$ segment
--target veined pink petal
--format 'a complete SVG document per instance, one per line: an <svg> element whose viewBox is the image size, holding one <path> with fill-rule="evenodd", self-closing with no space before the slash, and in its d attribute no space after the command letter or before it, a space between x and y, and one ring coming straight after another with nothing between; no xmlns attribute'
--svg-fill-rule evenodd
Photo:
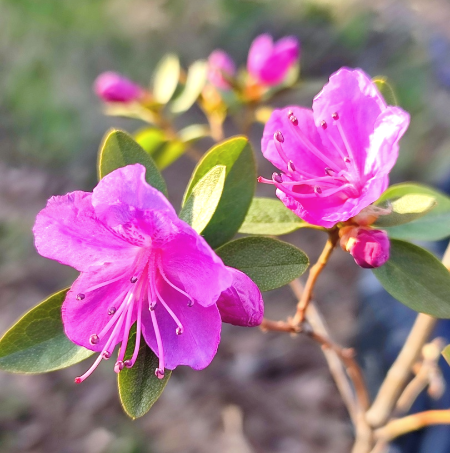
<svg viewBox="0 0 450 453"><path fill-rule="evenodd" d="M200 236L188 225L183 222L178 221L185 226L181 232L161 248L160 259L160 267L167 280L190 296L194 302L206 307L215 304L220 294L231 285L232 278L222 261L211 249L204 239Z"/></svg>
<svg viewBox="0 0 450 453"><path fill-rule="evenodd" d="M137 251L121 238L113 233L109 228L97 219L92 203L92 194L80 191L76 191L63 196L57 196L50 198L45 208L38 214L33 230L36 248L40 254L48 258L56 260L63 264L71 266L80 271L86 271L91 266L95 266L119 260L127 261L133 258Z"/></svg>
<svg viewBox="0 0 450 453"><path fill-rule="evenodd" d="M159 279L158 286L162 296L182 324L184 329L183 334L176 335L177 324L162 304L157 302L154 311L162 341L164 352L165 368L172 370L179 365L187 365L195 369L202 369L209 365L217 351L220 340L221 320L216 304L206 307L196 304L190 307L180 299L179 293ZM159 358L159 350L152 321L148 309L143 311L143 318L142 325L144 340Z"/></svg>
<svg viewBox="0 0 450 453"><path fill-rule="evenodd" d="M217 305L223 322L239 326L247 326L251 327L260 325L262 321L264 313L264 304L260 290L254 282L244 273L236 269L227 267L233 278L232 284L220 296Z"/></svg>

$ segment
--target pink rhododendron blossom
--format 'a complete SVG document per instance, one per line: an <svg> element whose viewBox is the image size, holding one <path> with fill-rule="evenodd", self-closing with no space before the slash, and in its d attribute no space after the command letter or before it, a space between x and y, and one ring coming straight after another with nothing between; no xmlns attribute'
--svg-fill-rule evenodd
<svg viewBox="0 0 450 453"><path fill-rule="evenodd" d="M312 110L294 106L274 111L265 127L262 142L262 151L265 157L284 173L274 173L271 181L260 177L258 181L276 185L276 194L285 205L301 218L310 223L328 228L339 222L347 220L378 199L388 185L388 175L395 163L398 155L398 142L409 125L409 114L399 108L387 105L374 84L362 70L342 68L331 76L329 82L314 99Z"/></svg>
<svg viewBox="0 0 450 453"><path fill-rule="evenodd" d="M231 57L224 51L219 48L211 53L208 59L208 79L211 84L218 88L226 90L231 88L230 83L226 79L227 77L230 78L234 77L236 70L235 64Z"/></svg>
<svg viewBox="0 0 450 453"><path fill-rule="evenodd" d="M141 87L130 80L119 74L114 72L104 72L98 76L94 83L94 90L98 97L107 102L120 102L125 103L137 101L142 97L144 91Z"/></svg>
<svg viewBox="0 0 450 453"><path fill-rule="evenodd" d="M40 254L75 268L81 273L68 292L62 308L62 318L66 334L74 343L100 353L94 364L83 376L76 378L76 382L81 382L89 376L103 358L108 360L117 344L122 343L114 369L119 372L125 367L132 367L136 361L142 334L146 342L159 358L159 366L154 373L160 378L164 378L164 368L173 369L179 365L188 365L195 369L202 369L208 365L216 353L220 339L222 312L225 321L240 325L256 325L262 322L263 306L261 295L257 287L245 274L225 266L203 238L177 216L172 206L162 194L145 182L145 168L138 164L119 169L105 176L91 193L76 191L63 196L52 197L45 208L38 214L34 228L36 247ZM124 358L131 327L136 322L136 343L132 357Z"/></svg>
<svg viewBox="0 0 450 453"><path fill-rule="evenodd" d="M247 65L247 69L250 75L259 82L264 85L272 86L282 82L290 68L298 61L299 55L299 44L297 38L290 36L281 39L274 43L272 37L268 34L263 34L254 39L251 45L248 56Z"/></svg>
<svg viewBox="0 0 450 453"><path fill-rule="evenodd" d="M344 248L347 251L352 255L356 263L363 268L376 268L382 266L389 259L390 245L389 237L385 231L366 228L361 228L357 227L352 229L352 231L346 241Z"/></svg>

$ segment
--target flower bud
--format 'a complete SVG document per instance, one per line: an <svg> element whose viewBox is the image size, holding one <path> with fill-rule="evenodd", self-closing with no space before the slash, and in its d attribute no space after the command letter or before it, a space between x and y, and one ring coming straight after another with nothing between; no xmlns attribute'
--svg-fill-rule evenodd
<svg viewBox="0 0 450 453"><path fill-rule="evenodd" d="M262 84L270 86L275 85L283 81L289 69L295 64L299 57L299 44L297 38L291 36L285 37L274 43L272 37L266 33L257 37L252 43L249 51L247 63L247 70L252 77Z"/></svg>
<svg viewBox="0 0 450 453"><path fill-rule="evenodd" d="M236 70L235 63L227 53L222 50L218 49L211 53L208 59L208 79L211 84L218 88L226 90L231 88L229 81L226 79L234 77Z"/></svg>
<svg viewBox="0 0 450 453"><path fill-rule="evenodd" d="M98 76L94 83L94 90L99 98L106 102L118 102L127 103L137 101L142 97L144 90L132 81L115 72L104 72Z"/></svg>
<svg viewBox="0 0 450 453"><path fill-rule="evenodd" d="M345 249L352 255L356 263L363 268L376 268L382 266L389 258L390 243L387 233L382 230L378 230L362 228L354 228L345 245Z"/></svg>

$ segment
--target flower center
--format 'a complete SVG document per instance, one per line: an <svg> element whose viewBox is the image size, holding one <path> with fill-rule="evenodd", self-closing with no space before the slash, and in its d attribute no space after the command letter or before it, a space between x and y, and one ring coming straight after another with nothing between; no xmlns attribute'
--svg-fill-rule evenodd
<svg viewBox="0 0 450 453"><path fill-rule="evenodd" d="M277 173L273 173L271 180L259 177L258 182L274 185L286 194L301 199L320 197L326 197L340 193L343 198L355 198L360 196L362 187L361 178L354 151L351 147L339 118L339 114L335 112L331 115L333 119L333 127L336 127L344 147L338 145L332 134L326 134L336 151L339 157L330 157L329 153L324 152L315 146L306 135L302 134L298 125L298 120L292 111L288 111L288 118L291 130L304 149L311 153L323 163L323 176L314 174L302 168L298 168L287 156L283 148L284 137L281 131L275 131L273 139L274 145L280 157L287 165L286 178ZM328 130L328 124L322 120L320 124L323 130Z"/></svg>
<svg viewBox="0 0 450 453"><path fill-rule="evenodd" d="M102 359L106 360L111 357L112 351L117 343L121 342L119 353L113 370L118 374L124 367L131 368L135 363L139 352L142 328L142 310L149 309L157 344L159 363L154 374L160 379L164 378L165 373L164 350L162 338L158 324L157 307L167 311L177 326L174 333L178 335L183 334L185 329L176 315L163 298L157 284L158 276L172 288L188 299L188 306L192 307L194 303L193 299L185 292L170 281L163 269L161 257L157 251L151 254L147 252L139 254L129 278L129 284L112 303L106 312L110 318L100 333L92 333L89 338L89 343L94 345L107 338L105 345L93 365L81 376L75 378L75 383L82 383L97 367ZM124 360L131 328L133 324L133 313L136 317L136 340L133 354L130 359ZM123 275L94 286L77 295L76 300L84 300L91 292L125 278ZM137 269L143 258L147 260L142 270L138 274Z"/></svg>

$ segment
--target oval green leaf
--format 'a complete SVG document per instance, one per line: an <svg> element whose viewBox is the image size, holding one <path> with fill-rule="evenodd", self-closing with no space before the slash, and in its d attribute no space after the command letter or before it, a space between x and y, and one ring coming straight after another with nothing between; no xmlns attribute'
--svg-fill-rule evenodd
<svg viewBox="0 0 450 453"><path fill-rule="evenodd" d="M119 168L129 165L139 163L146 167L146 178L147 182L167 196L167 188L164 180L153 160L145 151L131 136L124 132L119 130L110 130L105 136L99 151L98 160L98 175L100 179L111 172Z"/></svg>
<svg viewBox="0 0 450 453"><path fill-rule="evenodd" d="M153 95L156 102L163 105L170 101L178 85L180 73L180 63L177 55L173 54L166 54L160 61L157 66L154 74Z"/></svg>
<svg viewBox="0 0 450 453"><path fill-rule="evenodd" d="M384 228L403 224L411 222L425 215L438 204L435 198L429 195L423 194L409 193L393 199L383 201L379 206L392 211L388 214L379 216L374 225L375 227Z"/></svg>
<svg viewBox="0 0 450 453"><path fill-rule="evenodd" d="M175 98L171 105L171 111L174 113L182 113L188 110L196 101L206 83L207 77L208 63L204 60L198 60L189 67L185 87L179 96Z"/></svg>
<svg viewBox="0 0 450 453"><path fill-rule="evenodd" d="M254 197L243 223L239 229L239 233L261 235L282 235L290 233L302 227L310 225L298 217L291 211L284 206L282 202L276 199L260 197L262 198Z"/></svg>
<svg viewBox="0 0 450 453"><path fill-rule="evenodd" d="M215 212L207 227L203 230L203 235L210 245L215 248L230 240L237 232L245 218L255 191L256 179L256 167L253 152L247 138L239 136L225 141L217 145L206 153L195 169L184 195L183 207L198 181L202 178L215 166L222 165L226 167L226 176L222 196Z"/></svg>
<svg viewBox="0 0 450 453"><path fill-rule="evenodd" d="M8 330L0 341L0 369L10 372L32 374L44 373L68 367L86 359L92 355L92 351L76 345L69 340L65 335L61 317L61 307L68 290L66 289L54 294L28 312L12 327Z"/></svg>
<svg viewBox="0 0 450 453"><path fill-rule="evenodd" d="M436 200L436 206L424 215L414 221L400 225L385 228L390 237L398 239L432 241L439 240L450 236L450 198L441 192L423 185L411 183L404 183L391 186L384 192L377 203L380 203L387 200L401 197L407 194L415 194L426 195L432 197Z"/></svg>
<svg viewBox="0 0 450 453"><path fill-rule="evenodd" d="M180 212L179 217L190 225L200 234L206 227L213 216L216 210L222 195L225 181L226 171L226 166L219 165L214 167L196 184L188 198L184 204Z"/></svg>
<svg viewBox="0 0 450 453"><path fill-rule="evenodd" d="M450 365L450 345L448 345L443 349L442 354L448 365Z"/></svg>
<svg viewBox="0 0 450 453"><path fill-rule="evenodd" d="M158 358L148 346L142 338L137 359L132 368L124 368L118 375L118 385L120 400L124 410L133 420L146 414L161 395L171 375L171 371L166 369L164 378L160 380L155 375L155 370L158 366L159 362ZM125 356L128 360L132 357L134 350L136 338L136 328L134 325L130 334Z"/></svg>
<svg viewBox="0 0 450 453"><path fill-rule="evenodd" d="M440 261L430 253L422 248L407 242L396 240L391 240L390 259L382 266L373 270L373 272L384 288L394 297L407 306L416 311L428 314L438 318L450 318L450 273Z"/></svg>
<svg viewBox="0 0 450 453"><path fill-rule="evenodd" d="M262 237L245 237L229 242L215 251L222 259L226 265L240 270L250 277L258 286L261 291L268 291L283 286L287 284L304 273L309 265L309 260L306 254L301 250L292 245L274 238Z"/></svg>

